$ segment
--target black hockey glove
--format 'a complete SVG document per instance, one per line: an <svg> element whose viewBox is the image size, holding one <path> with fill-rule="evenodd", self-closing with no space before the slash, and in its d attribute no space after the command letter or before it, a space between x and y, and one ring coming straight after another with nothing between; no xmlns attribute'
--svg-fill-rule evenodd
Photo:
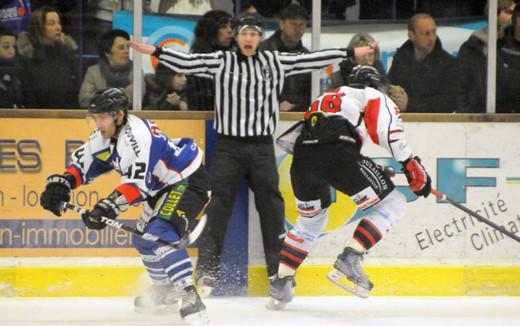
<svg viewBox="0 0 520 326"><path fill-rule="evenodd" d="M100 230L106 227L108 225L102 221L102 216L114 220L119 215L120 211L118 207L113 200L109 198L106 198L101 200L96 204L92 210L86 213L82 214L82 219L84 223L88 228L96 230Z"/></svg>
<svg viewBox="0 0 520 326"><path fill-rule="evenodd" d="M431 178L427 173L418 156L414 156L400 163L403 165L403 170L408 182L411 189L417 196L421 196L428 197L431 191Z"/></svg>
<svg viewBox="0 0 520 326"><path fill-rule="evenodd" d="M70 200L70 191L73 185L74 179L73 175L65 174L63 175L55 174L48 177L46 181L46 186L40 197L40 203L43 208L52 212L57 216L61 216L62 212L61 206L63 202L68 203Z"/></svg>

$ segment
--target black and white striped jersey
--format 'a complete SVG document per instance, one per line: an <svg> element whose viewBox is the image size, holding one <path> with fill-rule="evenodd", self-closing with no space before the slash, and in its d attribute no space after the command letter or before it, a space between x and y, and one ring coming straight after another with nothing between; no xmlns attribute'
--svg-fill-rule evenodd
<svg viewBox="0 0 520 326"><path fill-rule="evenodd" d="M278 96L282 91L285 77L296 74L305 73L325 67L329 64L336 63L354 55L353 50L339 49L322 50L308 53L286 53L275 51L258 51L255 56L247 57L235 51L219 51L207 54L188 54L167 48L158 48L154 54L162 64L179 73L193 74L214 79L215 85L215 108L216 114L214 126L218 134L240 137L261 136L272 135L275 131L279 119Z"/></svg>

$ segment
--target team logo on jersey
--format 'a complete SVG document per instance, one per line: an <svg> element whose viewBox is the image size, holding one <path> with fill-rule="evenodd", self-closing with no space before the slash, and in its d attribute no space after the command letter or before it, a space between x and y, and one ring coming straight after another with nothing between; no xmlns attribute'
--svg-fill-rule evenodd
<svg viewBox="0 0 520 326"><path fill-rule="evenodd" d="M269 66L265 66L261 67L261 73L264 79L268 79L268 80L272 79L272 75L271 70Z"/></svg>
<svg viewBox="0 0 520 326"><path fill-rule="evenodd" d="M183 194L186 190L187 186L186 182L181 182L172 187L166 198L162 204L159 211L158 217L162 218L169 221L171 220L174 213L177 213L177 216L181 217L185 217L185 212L177 208L177 206Z"/></svg>
<svg viewBox="0 0 520 326"><path fill-rule="evenodd" d="M380 201L379 197L371 187L367 187L353 196L352 197L352 198L356 205L362 210L364 210L372 206L376 203Z"/></svg>
<svg viewBox="0 0 520 326"><path fill-rule="evenodd" d="M311 127L315 127L318 121L318 116L316 115L312 115L311 118Z"/></svg>
<svg viewBox="0 0 520 326"><path fill-rule="evenodd" d="M379 193L383 193L391 190L388 182L383 173L382 169L370 160L366 159L363 159L358 162L360 171L365 178L371 185L373 189L379 191Z"/></svg>
<svg viewBox="0 0 520 326"><path fill-rule="evenodd" d="M111 152L110 154L110 149L106 149L100 152L95 154L95 157L100 160L103 161L107 161L109 159Z"/></svg>

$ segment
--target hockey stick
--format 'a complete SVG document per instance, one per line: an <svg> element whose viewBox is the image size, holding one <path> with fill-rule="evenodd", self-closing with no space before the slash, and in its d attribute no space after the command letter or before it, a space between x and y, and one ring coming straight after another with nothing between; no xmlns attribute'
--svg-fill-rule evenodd
<svg viewBox="0 0 520 326"><path fill-rule="evenodd" d="M207 219L207 215L203 215L200 219L196 227L189 234L187 242L183 241L176 243L172 243L152 234L146 232L142 232L134 228L112 219L105 217L101 217L101 221L107 225L117 229L121 229L125 231L136 235L146 240L155 242L172 247L178 250L184 249L196 241L201 234L205 226ZM62 208L65 210L69 209L81 215L86 214L89 212L87 209L68 203L62 203Z"/></svg>
<svg viewBox="0 0 520 326"><path fill-rule="evenodd" d="M495 229L510 237L520 243L520 237L511 232L506 230L504 226L500 226L497 224L484 217L462 205L458 203L443 193L433 188L432 187L431 192L438 198L445 201L458 208L470 215L474 217L481 222L486 224Z"/></svg>

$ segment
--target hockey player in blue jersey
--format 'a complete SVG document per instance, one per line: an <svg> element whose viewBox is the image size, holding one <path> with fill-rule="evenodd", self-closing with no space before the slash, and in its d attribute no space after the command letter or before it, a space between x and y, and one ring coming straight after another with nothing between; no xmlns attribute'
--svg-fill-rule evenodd
<svg viewBox="0 0 520 326"><path fill-rule="evenodd" d="M100 200L89 213L81 216L87 228L99 230L106 226L101 217L116 219L120 212L126 211L130 206L144 201L144 208L136 228L140 231L150 233L172 243L177 243L187 238L191 221L195 221L207 205L210 196L208 175L203 164L203 152L191 138L170 139L151 121L128 114L128 99L120 89L111 88L99 92L92 98L88 111L96 129L91 135L88 141L72 154L72 162L63 174L55 174L48 177L46 187L41 196L41 206L60 217L62 203L70 201L70 190L91 182L98 176L112 170L118 171L122 178L121 183L105 198ZM191 259L185 250L179 250L134 236L133 242L154 285L145 294L136 298L134 304L137 312L160 312L164 310L179 309L181 317L189 322L199 323L207 321L205 308L193 283Z"/></svg>

